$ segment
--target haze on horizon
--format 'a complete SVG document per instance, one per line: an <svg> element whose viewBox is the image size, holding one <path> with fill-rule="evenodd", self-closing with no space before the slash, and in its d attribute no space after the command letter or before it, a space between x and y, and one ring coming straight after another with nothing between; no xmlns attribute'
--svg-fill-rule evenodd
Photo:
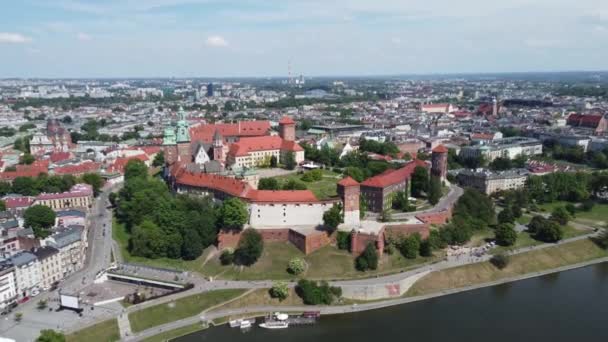
<svg viewBox="0 0 608 342"><path fill-rule="evenodd" d="M479 0L448 1L392 0L298 0L54 0L22 0L3 3L0 12L0 77L229 77L286 75L290 59L294 75L377 75L590 70L608 70L608 2L604 0L511 0L499 3Z"/></svg>

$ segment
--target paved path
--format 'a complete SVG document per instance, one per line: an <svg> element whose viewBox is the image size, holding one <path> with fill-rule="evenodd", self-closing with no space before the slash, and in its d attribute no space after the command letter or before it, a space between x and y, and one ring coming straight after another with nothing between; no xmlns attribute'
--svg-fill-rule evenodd
<svg viewBox="0 0 608 342"><path fill-rule="evenodd" d="M119 329L121 340L125 339L129 336L133 335L127 313L122 313L117 317L117 321Z"/></svg>

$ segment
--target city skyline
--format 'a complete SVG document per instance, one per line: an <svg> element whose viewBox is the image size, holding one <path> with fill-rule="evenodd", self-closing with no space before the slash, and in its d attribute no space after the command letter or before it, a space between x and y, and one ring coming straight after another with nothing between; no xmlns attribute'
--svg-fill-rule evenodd
<svg viewBox="0 0 608 342"><path fill-rule="evenodd" d="M460 2L457 7L448 1L377 1L373 3L356 0L327 3L320 1L217 1L213 0L93 1L62 0L50 3L35 0L3 6L0 24L0 52L3 56L0 72L1 77L92 77L258 77L287 76L289 60L293 75L319 76L346 75L366 76L371 75L438 74L590 70L608 70L606 39L608 35L608 5L596 0L584 0L573 4L567 1L511 1L507 4L490 4L475 0Z"/></svg>

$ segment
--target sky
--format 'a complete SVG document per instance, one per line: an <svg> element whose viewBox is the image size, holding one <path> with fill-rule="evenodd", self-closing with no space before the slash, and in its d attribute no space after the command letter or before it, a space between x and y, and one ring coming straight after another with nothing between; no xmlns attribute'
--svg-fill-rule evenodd
<svg viewBox="0 0 608 342"><path fill-rule="evenodd" d="M294 75L315 76L350 75L354 76L412 74L608 70L608 0L327 0L0 0L0 78L13 77L247 77L287 76L289 63Z"/></svg>

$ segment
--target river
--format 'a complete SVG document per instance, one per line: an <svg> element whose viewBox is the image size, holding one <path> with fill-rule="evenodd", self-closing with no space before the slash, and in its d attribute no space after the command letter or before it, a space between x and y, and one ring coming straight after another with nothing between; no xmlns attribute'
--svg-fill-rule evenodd
<svg viewBox="0 0 608 342"><path fill-rule="evenodd" d="M226 325L209 329L179 338L175 342L198 342L202 341L217 342L326 342L435 341L500 342L529 341L539 342L608 341L608 263L592 266L530 279L378 310L343 315L323 316L317 326L293 327L282 330L268 330L257 328L245 333L237 329L231 329Z"/></svg>

